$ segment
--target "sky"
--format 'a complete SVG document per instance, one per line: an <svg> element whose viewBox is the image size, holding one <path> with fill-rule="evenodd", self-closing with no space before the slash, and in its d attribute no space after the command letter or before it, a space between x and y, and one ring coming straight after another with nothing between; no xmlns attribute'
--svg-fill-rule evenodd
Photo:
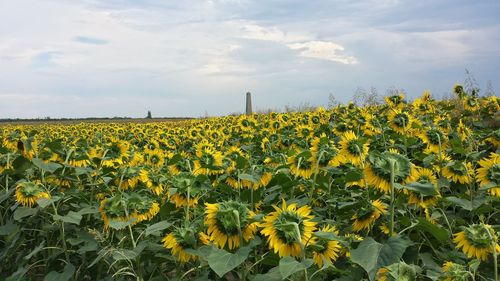
<svg viewBox="0 0 500 281"><path fill-rule="evenodd" d="M484 90L489 80L496 92L500 91L500 0L423 0L419 1L393 0L260 0L182 0L0 0L0 118L16 118L145 117L149 109L154 117L184 117L217 116L245 111L245 92L251 91L254 110L279 109L305 103L316 106L327 106L330 93L340 102L349 102L358 88L376 88L381 95L389 88L404 89L409 99L417 97L428 89L436 98L450 92L455 83L463 82L466 68L470 71Z"/></svg>

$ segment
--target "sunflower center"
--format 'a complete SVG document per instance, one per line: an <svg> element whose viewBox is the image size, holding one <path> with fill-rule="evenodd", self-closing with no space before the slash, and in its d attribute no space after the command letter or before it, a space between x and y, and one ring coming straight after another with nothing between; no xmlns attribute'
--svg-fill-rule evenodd
<svg viewBox="0 0 500 281"><path fill-rule="evenodd" d="M296 236L295 227L293 223L296 223L299 227L300 233L302 234L304 229L303 220L297 213L290 211L284 211L279 214L277 218L274 222L273 225L276 230L278 237L287 244L290 245L296 242Z"/></svg>

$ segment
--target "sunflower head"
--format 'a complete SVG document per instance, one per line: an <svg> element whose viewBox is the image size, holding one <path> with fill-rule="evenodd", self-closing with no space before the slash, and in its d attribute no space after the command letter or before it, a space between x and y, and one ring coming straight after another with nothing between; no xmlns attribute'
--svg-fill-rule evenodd
<svg viewBox="0 0 500 281"><path fill-rule="evenodd" d="M472 178L474 174L474 170L470 162L464 162L455 160L448 163L444 168L442 172L445 177L455 182L463 184L467 184L471 182L471 178Z"/></svg>
<svg viewBox="0 0 500 281"><path fill-rule="evenodd" d="M212 241L220 248L224 248L227 243L229 249L233 249L238 248L242 239L248 241L254 237L256 231L257 225L255 222L250 222L254 214L249 210L245 204L235 201L226 201L214 204L205 203L206 208L205 211L205 224L208 228L207 233Z"/></svg>
<svg viewBox="0 0 500 281"><path fill-rule="evenodd" d="M381 191L386 193L390 192L391 173L393 175L394 183L403 183L410 176L412 168L408 158L393 151L386 151L382 153L374 152L368 157L369 163L365 168L365 176L368 183L374 186Z"/></svg>
<svg viewBox="0 0 500 281"><path fill-rule="evenodd" d="M387 207L381 200L377 199L377 200L369 202L368 204L365 204L359 208L352 218L354 220L353 225L353 230L356 232L362 231L364 229L370 230L377 219L379 219L383 214L387 213Z"/></svg>
<svg viewBox="0 0 500 281"><path fill-rule="evenodd" d="M354 165L360 165L368 153L369 147L368 141L364 141L363 139L357 137L352 131L348 131L342 135L340 142L341 152L342 156L344 157L346 162L350 162Z"/></svg>
<svg viewBox="0 0 500 281"><path fill-rule="evenodd" d="M185 250L190 249L195 249L197 244L196 233L194 230L189 227L180 227L182 228L177 228L172 232L166 235L162 240L163 244L165 248L170 249L172 255L178 260L183 263L196 260L198 256L190 254ZM202 237L199 241L203 241Z"/></svg>
<svg viewBox="0 0 500 281"><path fill-rule="evenodd" d="M465 92L463 87L462 85L457 83L453 88L453 93L458 96L456 97L463 98L465 96Z"/></svg>
<svg viewBox="0 0 500 281"><path fill-rule="evenodd" d="M33 182L26 181L22 181L17 184L15 193L16 197L16 201L25 206L31 207L35 204L38 199L43 198L49 199L51 196L40 184Z"/></svg>
<svg viewBox="0 0 500 281"><path fill-rule="evenodd" d="M325 264L330 264L335 261L336 261L339 256L341 250L341 246L339 242L335 240L328 239L322 236L319 236L313 240L314 245L313 252L313 259L315 264L320 268ZM334 226L326 225L320 231L325 234L332 233L336 235L340 234L339 233Z"/></svg>
<svg viewBox="0 0 500 281"><path fill-rule="evenodd" d="M487 260L489 253L493 253L493 243L498 247L496 243L497 238L495 233L492 227L488 225L482 224L474 224L464 228L464 230L458 233L454 234L454 241L457 245L456 248L462 248L462 251L470 258L476 258L485 261Z"/></svg>
<svg viewBox="0 0 500 281"><path fill-rule="evenodd" d="M443 264L442 269L444 280L445 281L468 281L469 279L468 271L466 270L464 266L450 261L448 261Z"/></svg>
<svg viewBox="0 0 500 281"><path fill-rule="evenodd" d="M273 206L275 211L265 216L261 225L264 228L260 231L267 239L270 248L281 257L288 256L292 256L297 257L301 255L303 247L308 243L312 236L313 231L316 229L316 223L312 221L311 209L308 205L297 208L297 204L295 203L288 205L283 199L282 207Z"/></svg>

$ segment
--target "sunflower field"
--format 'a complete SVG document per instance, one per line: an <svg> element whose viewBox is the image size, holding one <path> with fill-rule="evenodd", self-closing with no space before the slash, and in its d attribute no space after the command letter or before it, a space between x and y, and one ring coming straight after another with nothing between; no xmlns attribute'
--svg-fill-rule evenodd
<svg viewBox="0 0 500 281"><path fill-rule="evenodd" d="M282 280L498 280L500 213L500 99L496 97L479 97L455 85L455 99L436 101L427 92L410 103L402 94L388 97L382 105L359 107L352 104L311 112L258 114L246 116L232 116L176 122L102 124L96 123L37 125L1 125L0 133L0 280Z"/></svg>

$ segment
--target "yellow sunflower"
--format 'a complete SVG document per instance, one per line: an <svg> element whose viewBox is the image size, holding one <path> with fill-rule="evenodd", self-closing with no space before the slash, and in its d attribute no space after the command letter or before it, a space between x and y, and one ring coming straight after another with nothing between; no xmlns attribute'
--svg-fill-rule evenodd
<svg viewBox="0 0 500 281"><path fill-rule="evenodd" d="M316 228L316 223L312 221L311 208L307 205L297 208L297 204L295 203L289 205L283 200L281 209L273 205L275 211L270 213L263 218L263 220L261 233L266 236L270 248L281 257L289 256L298 257L302 254L302 248L309 243L313 233Z"/></svg>
<svg viewBox="0 0 500 281"><path fill-rule="evenodd" d="M454 234L454 238L453 241L457 244L456 248L461 248L468 258L476 258L485 261L488 259L489 254L494 252L493 245L494 243L497 251L499 253L500 247L497 243L498 238L497 238L493 229L490 225L482 224L475 224L465 227L463 231Z"/></svg>
<svg viewBox="0 0 500 281"><path fill-rule="evenodd" d="M425 152L428 153L433 153L438 154L441 150L441 152L445 150L447 146L447 139L445 135L439 129L435 128L425 128L418 133L418 136L426 146L426 148Z"/></svg>
<svg viewBox="0 0 500 281"><path fill-rule="evenodd" d="M457 83L457 84L454 85L453 89L453 93L454 93L460 98L464 97L465 96L465 92L463 87L462 85Z"/></svg>
<svg viewBox="0 0 500 281"><path fill-rule="evenodd" d="M381 191L385 193L390 193L391 187L391 163L394 163L394 183L403 184L410 175L413 168L408 158L399 154L394 150L381 153L375 152L368 157L368 164L366 165L364 170L365 174L365 179L368 184L373 186Z"/></svg>
<svg viewBox="0 0 500 281"><path fill-rule="evenodd" d="M470 129L466 126L463 123L461 118L457 127L457 133L462 141L464 141L469 137L470 137L472 133Z"/></svg>
<svg viewBox="0 0 500 281"><path fill-rule="evenodd" d="M378 200L372 201L367 206L363 206L361 209L357 210L357 213L351 218L354 220L353 225L353 230L358 233L364 229L370 230L377 219L379 219L382 215L387 213L387 207L381 200L377 199Z"/></svg>
<svg viewBox="0 0 500 281"><path fill-rule="evenodd" d="M313 259L315 264L320 268L326 263L330 264L335 261L336 261L339 256L341 250L341 246L339 242L334 240L328 240L320 238L318 239L314 239L314 245L319 247L321 249L313 251ZM333 233L337 236L339 233L334 226L326 225L319 231L329 233Z"/></svg>
<svg viewBox="0 0 500 281"><path fill-rule="evenodd" d="M435 191L435 195L424 195L407 189L403 189L404 193L409 196L408 204L413 204L422 208L426 209L431 206L435 206L437 204L438 200L441 196L438 190ZM426 168L418 167L413 170L407 182L413 182L421 184L432 184L436 187L437 179L433 171Z"/></svg>
<svg viewBox="0 0 500 281"><path fill-rule="evenodd" d="M317 169L314 160L310 151L305 151L301 152L297 151L294 155L288 157L287 161L290 169L290 173L295 176L304 178L305 179L309 179L315 171Z"/></svg>
<svg viewBox="0 0 500 281"><path fill-rule="evenodd" d="M363 142L356 136L354 132L348 131L341 135L341 139L339 143L341 148L340 149L341 154L347 163L351 163L354 165L360 165L367 155L369 150L369 145L367 141Z"/></svg>
<svg viewBox="0 0 500 281"><path fill-rule="evenodd" d="M341 165L345 160L343 156L339 152L334 143L323 133L320 137L315 137L311 142L311 147L310 149L313 160L315 163L319 164L319 167L327 167L325 166L337 167Z"/></svg>
<svg viewBox="0 0 500 281"><path fill-rule="evenodd" d="M389 271L387 268L383 267L379 269L378 270L376 274L376 281L388 281Z"/></svg>
<svg viewBox="0 0 500 281"><path fill-rule="evenodd" d="M474 96L469 96L464 99L463 102L464 109L474 112L480 109L480 103L478 98Z"/></svg>
<svg viewBox="0 0 500 281"><path fill-rule="evenodd" d="M186 249L194 249L196 246L196 240L194 231L191 228L177 228L172 232L168 234L162 239L163 245L166 249L170 249L171 253L176 259L182 263L185 263L191 261L195 261L197 258L197 256L187 252ZM199 239L202 240L203 238Z"/></svg>
<svg viewBox="0 0 500 281"><path fill-rule="evenodd" d="M491 153L489 158L483 159L477 162L481 166L477 170L477 179L481 187L487 187L485 186L491 187L487 190L492 196L500 197L500 155L496 153Z"/></svg>
<svg viewBox="0 0 500 281"><path fill-rule="evenodd" d="M227 201L225 202L217 203L215 204L205 203L205 225L208 227L207 234L214 243L220 248L224 248L226 244L230 250L238 248L241 242L240 239L240 235L242 240L249 241L254 237L257 229L257 222L249 222L254 215L244 204L234 201Z"/></svg>
<svg viewBox="0 0 500 281"><path fill-rule="evenodd" d="M389 114L387 116L388 121L391 128L396 132L403 135L407 134L410 132L414 118L407 112L397 109L391 109Z"/></svg>
<svg viewBox="0 0 500 281"><path fill-rule="evenodd" d="M212 175L224 173L223 164L223 156L221 152L217 151L213 148L203 143L201 143L197 145L196 154L197 158L194 162L194 167L193 174L198 175L203 174L208 175Z"/></svg>
<svg viewBox="0 0 500 281"><path fill-rule="evenodd" d="M474 170L470 162L465 163L460 161L452 161L444 167L442 172L443 176L457 183L463 184L467 184L471 183L471 180L474 176Z"/></svg>
<svg viewBox="0 0 500 281"><path fill-rule="evenodd" d="M32 182L24 181L17 184L15 193L17 202L24 206L32 207L36 202L40 198L50 199L51 197L49 193L39 184Z"/></svg>

